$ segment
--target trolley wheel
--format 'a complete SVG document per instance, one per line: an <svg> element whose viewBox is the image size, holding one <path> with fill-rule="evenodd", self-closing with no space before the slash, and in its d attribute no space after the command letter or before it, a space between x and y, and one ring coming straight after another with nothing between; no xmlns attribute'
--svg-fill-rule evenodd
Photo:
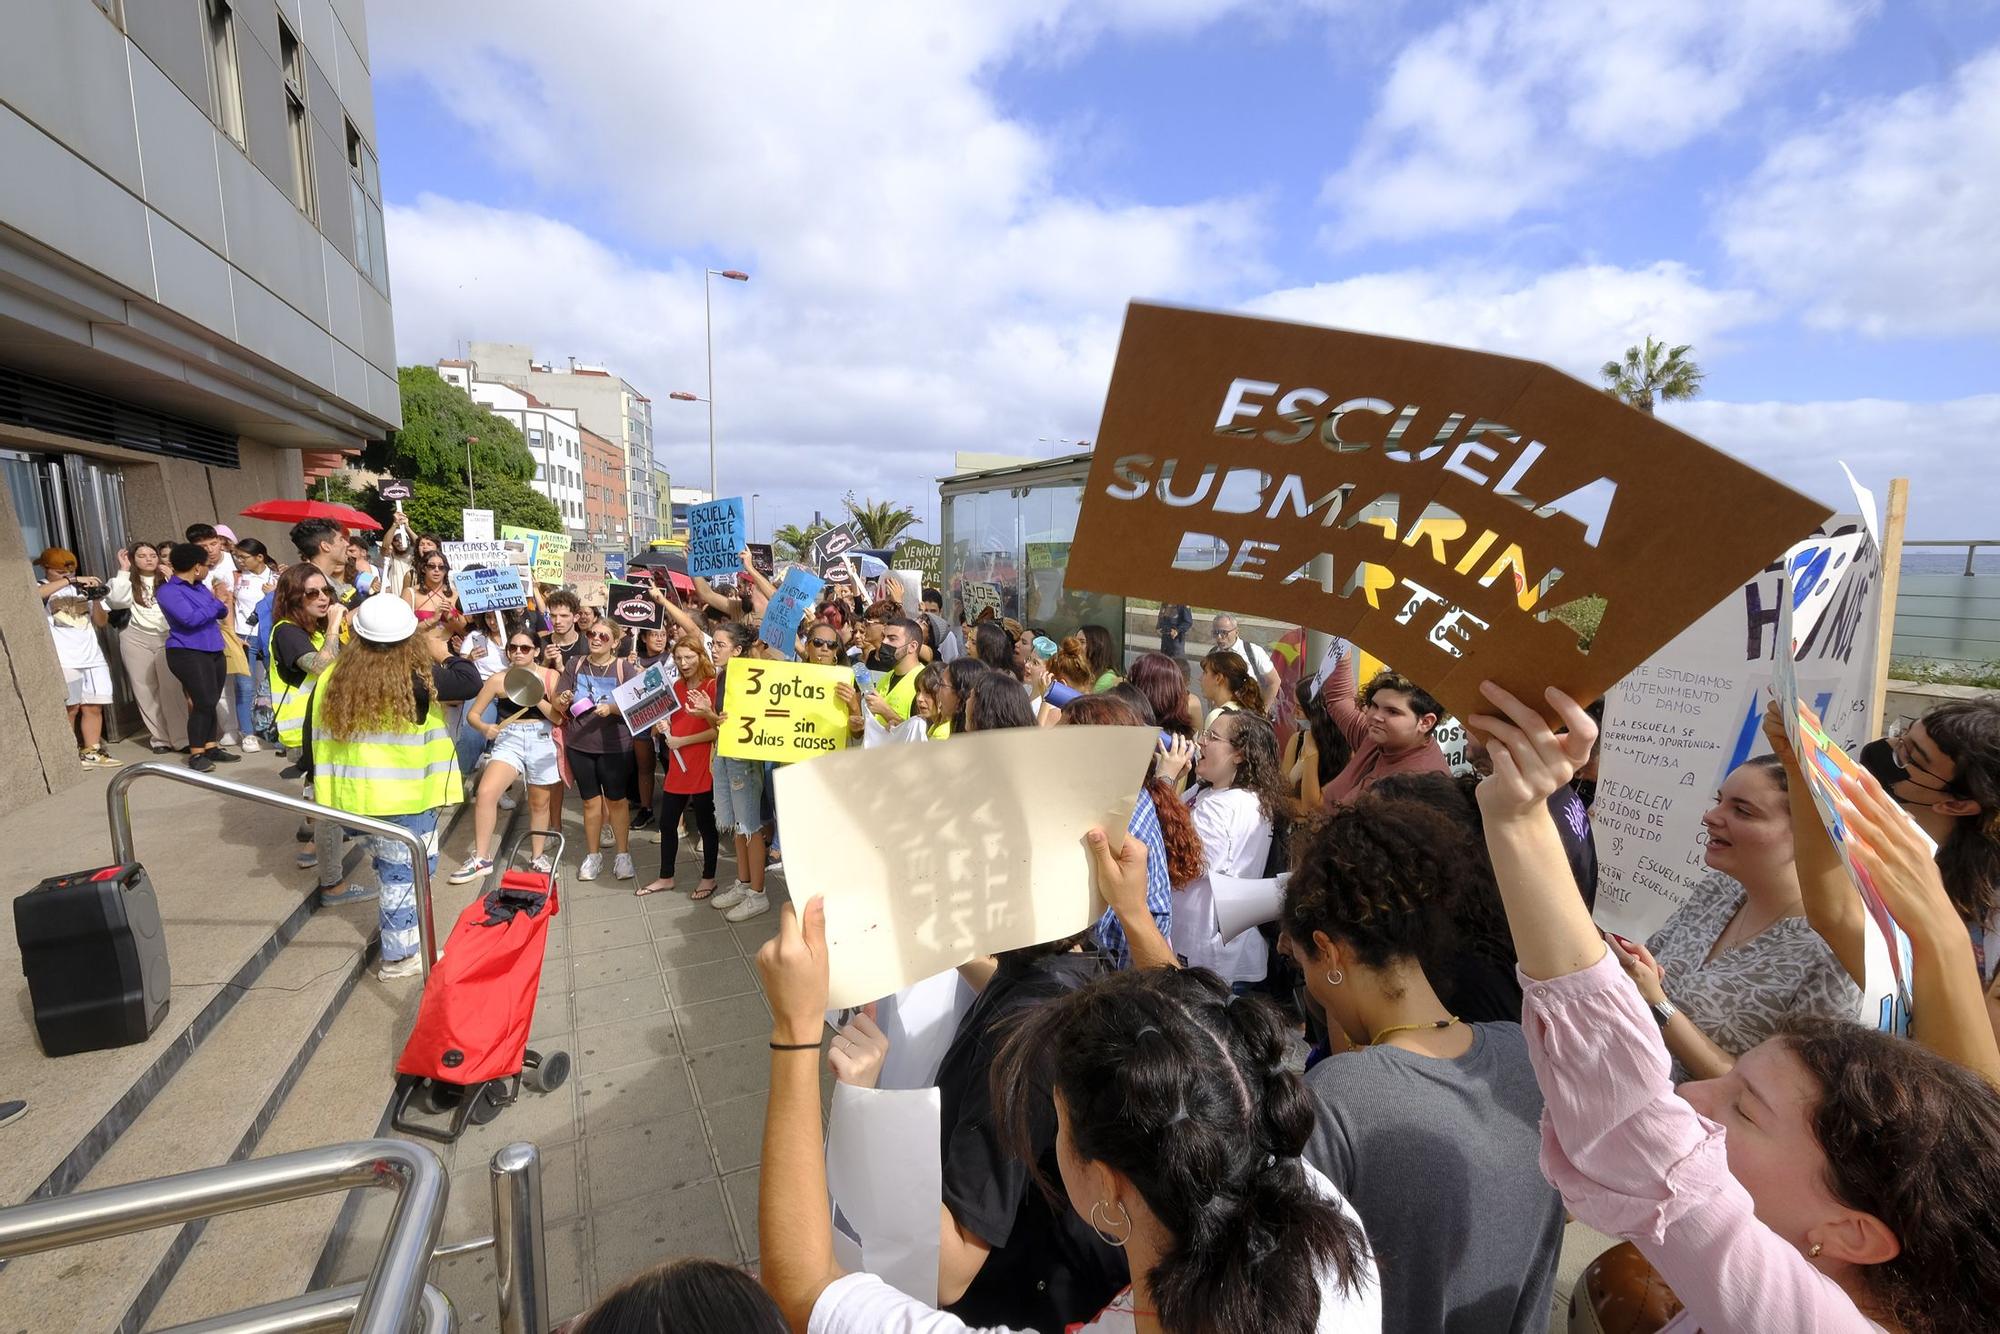
<svg viewBox="0 0 2000 1334"><path fill-rule="evenodd" d="M555 1051L545 1055L529 1051L524 1062L522 1081L529 1088L540 1093L552 1092L564 1084L570 1071L571 1059L567 1052Z"/></svg>
<svg viewBox="0 0 2000 1334"><path fill-rule="evenodd" d="M484 1125L494 1120L511 1100L506 1098L504 1091L504 1081L494 1080L482 1084L474 1095L469 1117L471 1124Z"/></svg>
<svg viewBox="0 0 2000 1334"><path fill-rule="evenodd" d="M422 1087L421 1095L423 1109L430 1114L445 1114L455 1110L464 1097L463 1087L426 1079Z"/></svg>

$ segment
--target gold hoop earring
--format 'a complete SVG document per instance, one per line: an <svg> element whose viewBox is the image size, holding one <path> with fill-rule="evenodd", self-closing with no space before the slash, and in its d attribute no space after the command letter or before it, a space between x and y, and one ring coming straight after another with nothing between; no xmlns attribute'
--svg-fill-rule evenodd
<svg viewBox="0 0 2000 1334"><path fill-rule="evenodd" d="M1328 985L1333 986L1341 985L1344 981L1344 971L1337 968L1325 974L1325 979Z"/></svg>
<svg viewBox="0 0 2000 1334"><path fill-rule="evenodd" d="M1089 1215L1089 1222L1093 1229L1106 1244L1118 1248L1125 1247L1130 1238L1132 1227L1129 1215L1122 1204L1119 1205L1121 1217L1118 1221L1125 1229L1123 1236L1113 1236L1108 1234L1107 1228L1113 1225L1108 1218L1108 1201L1099 1201L1093 1205ZM1100 1213L1105 1215L1104 1221L1100 1221Z"/></svg>

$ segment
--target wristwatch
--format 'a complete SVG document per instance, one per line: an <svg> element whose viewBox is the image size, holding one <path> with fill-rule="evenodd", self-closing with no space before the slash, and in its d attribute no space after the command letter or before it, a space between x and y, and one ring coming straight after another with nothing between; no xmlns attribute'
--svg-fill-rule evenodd
<svg viewBox="0 0 2000 1334"><path fill-rule="evenodd" d="M1663 998L1660 1002L1648 1006L1662 1031L1667 1027L1670 1021L1679 1011L1671 1000Z"/></svg>

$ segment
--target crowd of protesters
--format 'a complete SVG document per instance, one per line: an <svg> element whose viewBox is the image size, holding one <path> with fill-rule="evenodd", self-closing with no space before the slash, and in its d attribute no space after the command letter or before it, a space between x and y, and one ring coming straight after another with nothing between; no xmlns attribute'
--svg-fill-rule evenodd
<svg viewBox="0 0 2000 1334"><path fill-rule="evenodd" d="M1547 1327L1567 1218L1623 1239L1681 1308L1672 1330L1953 1331L1987 1327L2000 1289L2000 699L1952 702L1860 753L1869 776L1841 792L1852 847L1913 946L1909 1036L1859 1023L1868 925L1775 714L1765 724L1772 751L1728 773L1703 818L1702 877L1689 901L1643 943L1599 932L1590 811L1597 716L1554 690L1530 705L1489 684L1459 775L1437 742L1442 707L1423 686L1340 645L1289 696L1272 654L1219 614L1194 658L1190 608L1160 608L1160 650L1122 659L1110 629L948 616L941 590L833 585L779 646L762 638L772 585L746 554L734 581L656 585L657 624L627 628L557 587L511 612L464 615L441 543L409 534L378 572L330 522L293 528L294 564L203 524L174 544L135 544L105 587L57 550L37 562L83 763L99 765L111 679L98 631L120 615L118 653L152 746L205 769L265 740L294 758L317 801L432 836L450 804L473 802L473 847L454 884L492 873L499 810L525 798L535 828L559 829L569 789L582 805L575 875L703 901L737 922L783 907L758 963L774 1020L760 1194L760 1276L688 1260L640 1275L571 1324L575 1334L646 1330L1538 1331ZM960 745L986 731L1064 726L1142 726L1159 737L1119 846L1096 830L1089 851L1105 914L1083 933L965 964L964 999L932 1052L896 1052L872 1009L830 1020L823 908L782 902L782 830L767 764L717 754L730 673L768 656L854 670L837 692L853 745ZM933 1301L838 1264L828 1205L820 1062L843 1084L937 1089L942 1177ZM326 903L380 895L384 977L418 972L408 849L371 839L377 890L340 884L337 827L300 829ZM652 666L671 670L675 709L635 736L611 696ZM1217 905L1229 885L1287 875L1276 921L1229 931ZM641 879L641 830L658 840L657 874ZM679 866L682 838L698 852L698 876Z"/></svg>

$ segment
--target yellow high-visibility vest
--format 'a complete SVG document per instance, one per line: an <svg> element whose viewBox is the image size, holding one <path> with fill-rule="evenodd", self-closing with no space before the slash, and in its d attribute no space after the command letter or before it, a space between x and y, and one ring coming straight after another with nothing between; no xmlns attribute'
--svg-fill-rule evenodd
<svg viewBox="0 0 2000 1334"><path fill-rule="evenodd" d="M463 800L463 787L455 747L434 693L424 722L401 721L399 726L350 738L332 737L315 719L313 731L314 789L316 801L351 813L371 816L416 814ZM319 690L325 691L339 669L339 660L322 675Z"/></svg>
<svg viewBox="0 0 2000 1334"><path fill-rule="evenodd" d="M320 674L309 673L297 688L285 682L280 674L276 658L272 655L266 668L275 712L275 724L281 745L289 750L301 746L310 699ZM323 648L326 636L322 632L309 632L313 649L316 653Z"/></svg>

